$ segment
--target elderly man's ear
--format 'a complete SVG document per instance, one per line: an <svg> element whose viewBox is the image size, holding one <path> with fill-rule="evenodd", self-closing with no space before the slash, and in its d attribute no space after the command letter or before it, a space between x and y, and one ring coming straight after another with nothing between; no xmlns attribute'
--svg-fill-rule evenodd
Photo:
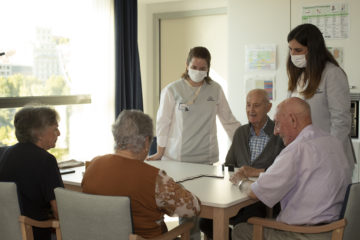
<svg viewBox="0 0 360 240"><path fill-rule="evenodd" d="M267 112L267 113L271 110L272 106L272 103L268 103Z"/></svg>
<svg viewBox="0 0 360 240"><path fill-rule="evenodd" d="M297 128L298 124L298 119L296 115L292 113L289 114L289 115L291 122L292 129L293 128Z"/></svg>

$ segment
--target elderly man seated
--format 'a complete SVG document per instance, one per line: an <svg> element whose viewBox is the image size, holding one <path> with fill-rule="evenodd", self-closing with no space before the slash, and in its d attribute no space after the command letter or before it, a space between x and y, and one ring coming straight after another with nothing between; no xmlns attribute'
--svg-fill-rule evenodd
<svg viewBox="0 0 360 240"><path fill-rule="evenodd" d="M351 181L351 169L348 162L343 160L346 158L342 145L336 138L312 125L310 107L305 101L298 98L289 98L278 105L275 117L275 128L274 133L282 138L286 147L279 155L267 171L261 174L256 182L246 181L243 187L251 198L258 199L270 207L280 201L281 205L281 210L277 220L288 224L301 225L314 225L331 222L338 219L347 186ZM331 233L307 234L294 233L264 228L264 239L330 239ZM232 237L237 240L252 239L252 224L242 223L235 226Z"/></svg>
<svg viewBox="0 0 360 240"><path fill-rule="evenodd" d="M240 168L238 172L233 175L231 179L234 183L243 178L254 176L258 176L260 172L264 172L273 162L276 157L284 147L281 138L273 134L274 126L274 122L266 115L270 110L272 105L269 100L267 92L262 89L254 89L248 93L246 100L246 111L249 124L241 126L235 132L232 143L227 155L225 165ZM234 225L240 222L246 222L251 216L265 217L266 213L266 207L263 203L259 202L248 207L241 209L237 215L230 219L230 224ZM208 239L212 239L212 220L208 219L200 219L200 228L204 233Z"/></svg>

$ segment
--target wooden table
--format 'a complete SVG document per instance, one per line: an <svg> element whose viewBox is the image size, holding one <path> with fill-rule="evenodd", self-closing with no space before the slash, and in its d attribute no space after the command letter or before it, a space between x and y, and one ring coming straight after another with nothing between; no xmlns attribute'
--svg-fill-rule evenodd
<svg viewBox="0 0 360 240"><path fill-rule="evenodd" d="M229 219L237 214L240 209L256 202L256 201L249 199L245 193L238 191L240 190L229 181L229 173L225 170L223 173L221 167L199 164L164 161L154 161L146 163L164 170L176 181L181 181L188 178L192 178L194 179L181 182L184 187L195 194L201 201L201 210L200 217L213 219L213 240L224 240L228 239L228 231ZM71 174L62 175L63 180L66 188L77 191L81 191L81 182L84 170L84 167L77 167L75 173ZM194 178L200 175L224 176L223 178L207 177L202 177Z"/></svg>

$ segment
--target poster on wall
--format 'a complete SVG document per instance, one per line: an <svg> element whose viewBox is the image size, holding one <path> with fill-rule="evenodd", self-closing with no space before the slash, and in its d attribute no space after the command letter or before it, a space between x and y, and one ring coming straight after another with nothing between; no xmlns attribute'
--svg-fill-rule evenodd
<svg viewBox="0 0 360 240"><path fill-rule="evenodd" d="M245 48L245 69L246 71L267 70L276 70L276 45L274 44L259 44L257 45L246 45Z"/></svg>
<svg viewBox="0 0 360 240"><path fill-rule="evenodd" d="M349 37L349 8L348 3L332 3L330 4L319 5L313 6L307 6L302 8L302 23L310 23L315 25L319 28L323 35L325 39L340 39Z"/></svg>
<svg viewBox="0 0 360 240"><path fill-rule="evenodd" d="M275 74L259 74L255 75L245 75L245 89L247 94L250 90L257 89L264 89L268 94L270 100L275 100Z"/></svg>
<svg viewBox="0 0 360 240"><path fill-rule="evenodd" d="M334 57L337 62L338 62L341 67L343 67L343 48L341 47L327 47L327 48Z"/></svg>

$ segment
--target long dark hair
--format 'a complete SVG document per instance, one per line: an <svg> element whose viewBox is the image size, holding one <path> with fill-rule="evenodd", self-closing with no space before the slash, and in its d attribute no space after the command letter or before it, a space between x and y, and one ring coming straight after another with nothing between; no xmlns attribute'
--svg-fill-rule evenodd
<svg viewBox="0 0 360 240"><path fill-rule="evenodd" d="M305 68L298 68L292 63L290 53L287 60L287 72L289 79L288 86L288 90L292 92L296 89L297 83L302 73L304 73L304 80L308 82L307 88L302 92L306 99L311 98L315 93L320 83L322 74L327 62L330 62L334 64L339 67L338 63L333 56L326 47L325 42L323 36L321 32L315 25L311 24L303 24L296 27L289 33L287 37L287 41L295 40L302 45L307 47L308 51L306 61L307 59L307 63Z"/></svg>
<svg viewBox="0 0 360 240"><path fill-rule="evenodd" d="M204 79L206 83L211 84L209 83L213 80L209 77L210 65L211 59L211 55L207 48L200 46L190 49L187 59L186 64L188 67L193 57L200 58L205 60L208 66L208 70L207 75ZM186 79L189 78L187 67L181 77Z"/></svg>

